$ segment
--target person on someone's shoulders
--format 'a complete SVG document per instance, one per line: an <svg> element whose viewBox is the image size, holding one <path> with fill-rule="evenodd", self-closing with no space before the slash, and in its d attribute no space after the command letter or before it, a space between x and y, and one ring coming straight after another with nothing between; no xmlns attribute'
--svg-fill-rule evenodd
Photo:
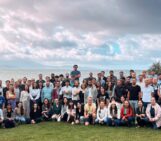
<svg viewBox="0 0 161 141"><path fill-rule="evenodd" d="M45 81L44 79L43 81L43 75L42 74L39 74L38 78L39 77L37 81L36 82L38 86L39 82L42 82L44 85Z"/></svg>
<svg viewBox="0 0 161 141"><path fill-rule="evenodd" d="M74 65L73 68L73 72L72 70L70 76L71 74L71 78L74 82L74 80L79 80L80 76L81 78L81 73L78 69L78 65Z"/></svg>

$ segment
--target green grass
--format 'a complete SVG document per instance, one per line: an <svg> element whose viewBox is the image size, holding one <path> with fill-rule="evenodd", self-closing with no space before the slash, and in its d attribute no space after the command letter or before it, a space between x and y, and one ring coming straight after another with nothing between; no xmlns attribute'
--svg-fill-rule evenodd
<svg viewBox="0 0 161 141"><path fill-rule="evenodd" d="M22 125L12 129L0 129L0 141L161 141L161 130L153 130L149 128L141 128L137 129L133 127L134 128L130 128L122 127L116 128L104 126L94 125L96 126L90 126L86 127L82 125L71 125L66 123L62 123L48 122L46 123L44 122L39 124L33 125Z"/></svg>

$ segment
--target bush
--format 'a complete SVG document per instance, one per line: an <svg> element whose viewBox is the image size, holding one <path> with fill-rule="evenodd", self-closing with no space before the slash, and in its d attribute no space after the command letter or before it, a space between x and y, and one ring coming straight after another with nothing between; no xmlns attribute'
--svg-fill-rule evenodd
<svg viewBox="0 0 161 141"><path fill-rule="evenodd" d="M150 72L153 71L157 74L160 74L161 72L161 65L160 61L158 62L153 63L151 67L150 67L148 71Z"/></svg>

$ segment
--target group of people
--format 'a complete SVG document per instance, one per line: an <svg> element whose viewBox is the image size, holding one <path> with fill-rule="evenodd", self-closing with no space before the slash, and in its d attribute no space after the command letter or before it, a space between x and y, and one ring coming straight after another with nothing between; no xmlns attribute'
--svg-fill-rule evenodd
<svg viewBox="0 0 161 141"><path fill-rule="evenodd" d="M2 87L2 82L0 79L0 126L6 128L12 128L20 124L34 124L45 121L67 122L71 124L84 124L85 126L97 124L112 126L126 126L130 127L132 126L141 127L148 126L157 129L161 127L161 74L157 74L153 71L150 72L144 71L137 76L135 70L130 70L129 76L125 76L122 70L117 78L114 74L114 71L110 71L107 77L104 70L98 73L96 79L91 71L88 78L84 78L82 82L80 82L81 73L78 69L78 65L74 65L70 74L60 75L51 74L51 76L47 76L43 80L43 75L39 73L38 80L32 79L30 80L25 77L16 81L13 79L6 81L6 86Z"/></svg>

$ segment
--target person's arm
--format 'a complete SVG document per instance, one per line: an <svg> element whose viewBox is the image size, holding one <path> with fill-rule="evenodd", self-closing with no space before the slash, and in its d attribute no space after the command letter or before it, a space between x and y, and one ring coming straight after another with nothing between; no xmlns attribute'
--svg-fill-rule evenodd
<svg viewBox="0 0 161 141"><path fill-rule="evenodd" d="M34 99L32 95L32 89L31 92L29 94L31 100L33 101Z"/></svg>

